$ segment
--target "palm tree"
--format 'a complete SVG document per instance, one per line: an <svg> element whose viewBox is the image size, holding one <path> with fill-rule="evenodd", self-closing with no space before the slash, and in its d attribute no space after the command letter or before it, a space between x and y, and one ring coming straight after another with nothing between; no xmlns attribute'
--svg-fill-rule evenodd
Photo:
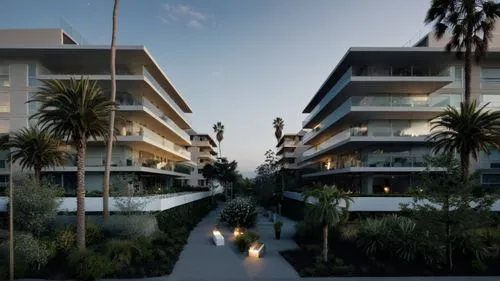
<svg viewBox="0 0 500 281"><path fill-rule="evenodd" d="M85 169L87 142L90 138L99 139L106 137L108 135L109 121L109 113L116 109L116 104L103 95L102 91L96 81L90 81L84 78L77 80L73 78L68 81L60 81L54 80L44 81L44 84L31 102L40 102L39 112L30 117L37 120L43 129L47 129L67 142L76 146L77 154L77 244L80 249L85 249Z"/></svg>
<svg viewBox="0 0 500 281"><path fill-rule="evenodd" d="M115 111L111 111L109 115L109 126L107 144L107 148L105 166L105 170L103 186L103 215L105 222L109 217L109 194L110 176L113 141L114 135ZM110 64L111 74L111 101L115 103L116 97L116 41L117 21L117 17L119 0L114 0L112 26L111 53L111 60Z"/></svg>
<svg viewBox="0 0 500 281"><path fill-rule="evenodd" d="M465 103L470 103L471 87L471 56L473 50L476 61L478 61L485 56L487 51L489 42L492 37L492 33L497 17L500 16L500 4L495 3L495 1L477 0L432 0L431 6L427 13L425 20L425 24L434 23L434 30L436 38L441 39L447 30L451 31L451 38L444 48L449 52L456 49L457 58L460 58L464 49L465 92Z"/></svg>
<svg viewBox="0 0 500 281"><path fill-rule="evenodd" d="M350 205L352 200L346 192L338 189L335 185L331 186L325 186L306 191L303 194L303 200L307 203L309 199L318 200L308 205L309 213L314 219L320 221L323 228L323 259L325 263L328 261L328 231L329 227L334 226L347 219Z"/></svg>
<svg viewBox="0 0 500 281"><path fill-rule="evenodd" d="M282 135L282 133L284 126L284 120L280 117L278 117L273 120L273 126L275 129L275 136L278 142L279 142L280 139Z"/></svg>
<svg viewBox="0 0 500 281"><path fill-rule="evenodd" d="M217 122L217 123L213 125L214 134L215 132L216 134L216 138L219 144L219 158L223 157L222 156L221 151L221 147L220 143L223 139L224 130L224 126L221 122Z"/></svg>
<svg viewBox="0 0 500 281"><path fill-rule="evenodd" d="M57 137L47 130L42 130L38 127L31 127L21 129L12 135L6 145L13 150L9 154L13 162L19 161L22 169L33 169L35 172L35 178L40 181L40 174L42 169L46 167L50 167L64 164L67 154L59 149L60 142Z"/></svg>
<svg viewBox="0 0 500 281"><path fill-rule="evenodd" d="M452 154L458 152L460 156L461 165L464 179L468 178L470 155L476 161L480 151L488 152L490 148L500 148L500 111L491 111L485 110L486 105L478 107L476 100L469 104L463 103L460 104L460 110L449 105L444 111L431 121L431 130L432 134L428 137L428 141L432 143L434 152L438 153L442 152Z"/></svg>

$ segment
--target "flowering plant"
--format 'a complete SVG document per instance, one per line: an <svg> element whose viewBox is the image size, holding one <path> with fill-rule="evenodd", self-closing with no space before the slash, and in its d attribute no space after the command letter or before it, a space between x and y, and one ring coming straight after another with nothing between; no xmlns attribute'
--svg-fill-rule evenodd
<svg viewBox="0 0 500 281"><path fill-rule="evenodd" d="M244 198L240 197L229 201L221 212L219 218L219 222L223 223L227 223L230 227L242 227L249 228L254 226L256 222L257 215L256 206L252 199L248 198Z"/></svg>

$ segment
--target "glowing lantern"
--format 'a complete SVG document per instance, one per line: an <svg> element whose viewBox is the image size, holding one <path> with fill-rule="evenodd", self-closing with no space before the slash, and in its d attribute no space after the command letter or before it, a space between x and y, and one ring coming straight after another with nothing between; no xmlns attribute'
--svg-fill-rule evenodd
<svg viewBox="0 0 500 281"><path fill-rule="evenodd" d="M259 258L263 256L265 248L265 247L264 243L260 242L256 242L249 247L248 254L251 257Z"/></svg>
<svg viewBox="0 0 500 281"><path fill-rule="evenodd" d="M234 229L233 235L235 238L243 234L244 233L244 229L242 228L238 228L238 227Z"/></svg>

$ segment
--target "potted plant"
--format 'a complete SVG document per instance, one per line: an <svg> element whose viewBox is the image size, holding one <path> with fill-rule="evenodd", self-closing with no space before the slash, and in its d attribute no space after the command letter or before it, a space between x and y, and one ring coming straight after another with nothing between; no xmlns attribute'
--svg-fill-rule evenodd
<svg viewBox="0 0 500 281"><path fill-rule="evenodd" d="M274 223L275 237L278 240L280 240L281 234L281 229L283 225L283 222L279 220Z"/></svg>

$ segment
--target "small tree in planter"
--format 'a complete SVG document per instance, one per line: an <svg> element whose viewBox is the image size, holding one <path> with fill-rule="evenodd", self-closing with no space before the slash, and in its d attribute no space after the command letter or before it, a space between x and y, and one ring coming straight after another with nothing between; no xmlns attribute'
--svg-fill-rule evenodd
<svg viewBox="0 0 500 281"><path fill-rule="evenodd" d="M279 220L274 223L275 237L278 240L280 240L281 234L281 229L283 225L283 222Z"/></svg>

